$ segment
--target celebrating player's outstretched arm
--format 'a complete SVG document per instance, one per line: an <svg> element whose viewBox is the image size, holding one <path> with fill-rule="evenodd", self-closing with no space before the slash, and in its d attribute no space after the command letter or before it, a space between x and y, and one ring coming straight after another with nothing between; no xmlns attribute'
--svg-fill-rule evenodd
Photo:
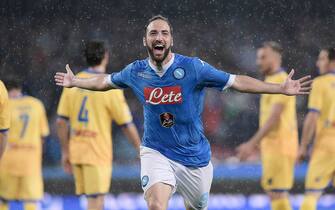
<svg viewBox="0 0 335 210"><path fill-rule="evenodd" d="M268 83L255 79L251 77L240 75L236 76L235 82L233 83L232 87L237 90L242 92L268 94L273 94L296 95L309 94L311 88L310 86L312 82L311 78L310 76L306 76L301 78L297 80L293 80L292 78L294 74L294 70L291 70L285 82L281 84L276 84Z"/></svg>
<svg viewBox="0 0 335 210"><path fill-rule="evenodd" d="M237 75L232 87L233 88L241 92L256 93L276 94L293 95L298 95L309 94L311 88L310 86L312 81L310 76L306 76L296 80L293 80L294 71L292 69L285 82L281 84L277 84L267 83L253 78L248 76L241 75ZM108 81L109 77L108 74L102 74L89 78L79 78L74 75L68 64L65 66L67 73L57 72L55 76L55 80L57 85L70 88L75 87L91 90L103 91L111 89L116 88L116 87L110 85Z"/></svg>
<svg viewBox="0 0 335 210"><path fill-rule="evenodd" d="M90 90L97 90L102 91L109 90L113 88L108 82L108 75L106 74L100 74L93 77L87 78L79 78L75 76L69 66L69 64L67 64L65 68L67 72L66 73L62 72L57 72L55 76L55 80L57 85L69 88L73 87L77 87Z"/></svg>

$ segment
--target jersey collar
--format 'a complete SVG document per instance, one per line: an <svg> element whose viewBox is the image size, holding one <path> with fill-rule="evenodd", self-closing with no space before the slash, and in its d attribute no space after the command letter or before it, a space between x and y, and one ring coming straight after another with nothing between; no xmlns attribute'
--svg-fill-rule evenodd
<svg viewBox="0 0 335 210"><path fill-rule="evenodd" d="M175 58L175 54L173 53L172 52L172 57L169 62L162 66L162 70L159 70L150 60L149 58L148 60L149 66L154 70L156 74L160 77L164 76L164 75L169 68L170 68L173 63Z"/></svg>
<svg viewBox="0 0 335 210"><path fill-rule="evenodd" d="M265 76L267 77L271 77L279 74L286 71L283 69L285 68L281 67L280 68L271 74Z"/></svg>
<svg viewBox="0 0 335 210"><path fill-rule="evenodd" d="M283 67L280 67L277 71L272 74L275 75L281 73L285 71Z"/></svg>

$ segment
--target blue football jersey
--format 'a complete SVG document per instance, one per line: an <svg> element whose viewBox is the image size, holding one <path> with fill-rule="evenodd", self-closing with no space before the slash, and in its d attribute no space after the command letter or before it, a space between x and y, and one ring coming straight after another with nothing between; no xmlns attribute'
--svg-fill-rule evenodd
<svg viewBox="0 0 335 210"><path fill-rule="evenodd" d="M127 66L121 71L110 76L111 84L121 88L131 88L144 107L144 133L142 141L142 145L158 151L168 158L188 167L202 167L207 165L210 160L211 154L209 142L205 136L202 121L202 115L204 100L204 88L208 87L222 90L232 85L235 76L215 68L198 58L192 58L177 54L174 54L174 60L163 76L159 76L149 65L149 59L135 61Z"/></svg>

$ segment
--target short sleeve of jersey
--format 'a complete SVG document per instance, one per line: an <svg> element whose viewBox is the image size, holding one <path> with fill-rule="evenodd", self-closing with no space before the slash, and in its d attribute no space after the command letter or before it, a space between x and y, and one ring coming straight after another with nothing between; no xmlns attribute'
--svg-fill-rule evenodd
<svg viewBox="0 0 335 210"><path fill-rule="evenodd" d="M109 97L111 98L111 103L110 110L112 114L113 120L119 125L123 125L132 122L132 116L129 108L124 96L124 94L122 90L112 90L111 93L113 96Z"/></svg>
<svg viewBox="0 0 335 210"><path fill-rule="evenodd" d="M133 64L128 64L124 69L119 72L115 73L112 73L109 77L109 81L111 86L117 88L128 88L130 85L130 77L131 69L133 68Z"/></svg>
<svg viewBox="0 0 335 210"><path fill-rule="evenodd" d="M315 111L320 112L320 111L322 107L322 88L321 84L316 81L314 81L312 85L312 88L310 96L309 95L308 107L310 111Z"/></svg>
<svg viewBox="0 0 335 210"><path fill-rule="evenodd" d="M3 132L8 130L10 125L10 112L9 107L8 94L6 89L3 83L0 80L0 132Z"/></svg>
<svg viewBox="0 0 335 210"><path fill-rule="evenodd" d="M49 134L49 129L48 122L45 109L43 104L41 102L40 107L40 113L41 111L40 115L41 129L42 137L47 137Z"/></svg>
<svg viewBox="0 0 335 210"><path fill-rule="evenodd" d="M233 83L235 79L235 75L230 74L224 71L219 70L215 68L207 63L203 61L196 57L193 61L194 68L197 73L197 85L200 87L205 87L214 88L219 90L223 90L230 87Z"/></svg>
<svg viewBox="0 0 335 210"><path fill-rule="evenodd" d="M65 88L64 88L62 93L60 99L58 106L57 111L58 116L63 118L68 119L70 114L69 111L69 102L70 100L68 98L69 90Z"/></svg>

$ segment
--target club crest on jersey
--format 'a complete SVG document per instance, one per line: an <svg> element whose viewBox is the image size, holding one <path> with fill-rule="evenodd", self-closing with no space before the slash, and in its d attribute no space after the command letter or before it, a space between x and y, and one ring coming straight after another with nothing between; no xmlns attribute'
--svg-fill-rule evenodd
<svg viewBox="0 0 335 210"><path fill-rule="evenodd" d="M185 73L184 69L180 68L176 68L173 73L174 77L179 80L185 77Z"/></svg>
<svg viewBox="0 0 335 210"><path fill-rule="evenodd" d="M166 128L169 128L173 126L174 124L174 117L171 113L167 112L163 112L165 113L160 114L160 121L162 126Z"/></svg>
<svg viewBox="0 0 335 210"><path fill-rule="evenodd" d="M146 87L144 88L144 92L145 102L153 105L166 104L178 104L182 103L182 96L181 87L179 86L169 86L167 87L155 87L157 88L150 87Z"/></svg>

